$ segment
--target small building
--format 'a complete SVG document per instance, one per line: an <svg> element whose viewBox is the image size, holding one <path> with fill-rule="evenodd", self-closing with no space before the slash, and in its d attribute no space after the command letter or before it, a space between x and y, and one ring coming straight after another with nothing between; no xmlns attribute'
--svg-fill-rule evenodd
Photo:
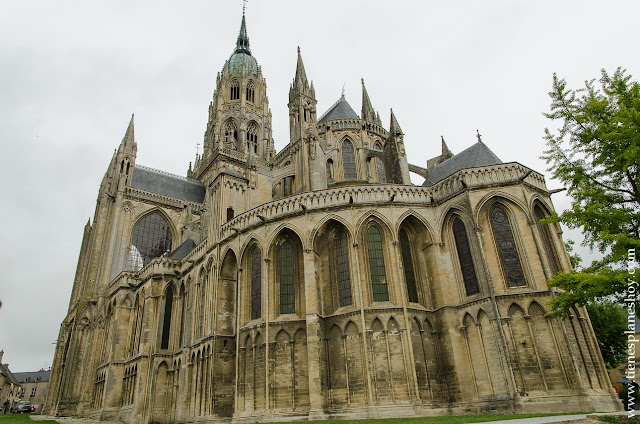
<svg viewBox="0 0 640 424"><path fill-rule="evenodd" d="M4 351L0 349L0 407L4 413L4 405L7 400L9 403L9 407L13 406L13 403L18 401L17 393L21 389L18 381L14 375L9 369L9 364L2 364L2 359Z"/></svg>
<svg viewBox="0 0 640 424"><path fill-rule="evenodd" d="M40 412L45 399L48 387L50 372L51 371L42 369L35 372L21 372L13 374L20 385L17 395L20 400L27 400L31 402L31 405L35 405L35 412Z"/></svg>

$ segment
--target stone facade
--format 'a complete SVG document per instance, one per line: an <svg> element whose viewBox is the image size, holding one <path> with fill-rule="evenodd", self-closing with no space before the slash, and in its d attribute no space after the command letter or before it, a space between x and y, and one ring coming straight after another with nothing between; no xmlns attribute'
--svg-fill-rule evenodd
<svg viewBox="0 0 640 424"><path fill-rule="evenodd" d="M411 416L490 412L604 411L618 408L586 311L577 307L566 321L544 316L553 295L545 281L555 273L571 269L558 226L540 227L538 219L554 210L543 176L516 162L503 163L481 142L454 156L442 142L442 154L424 168L407 163L402 130L392 111L390 130L384 129L363 84L361 117L353 111L344 96L318 119L314 86L308 81L300 53L289 96L290 143L278 153L274 147L265 78L250 50L244 16L236 49L218 75L204 138L204 148L184 178L137 165L133 118L101 184L94 219L86 225L68 313L60 328L46 411L133 423L208 422L231 419L240 422L341 417ZM424 187L410 184L409 170L428 177Z"/></svg>

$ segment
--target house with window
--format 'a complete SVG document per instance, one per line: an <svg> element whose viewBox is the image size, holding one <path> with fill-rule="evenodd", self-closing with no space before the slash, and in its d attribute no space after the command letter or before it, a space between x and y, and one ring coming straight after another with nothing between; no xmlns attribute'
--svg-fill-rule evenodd
<svg viewBox="0 0 640 424"><path fill-rule="evenodd" d="M621 408L612 388L586 311L575 307L566 319L545 316L554 293L546 283L550 277L571 267L558 225L540 225L540 220L555 210L543 175L509 158L498 158L479 137L455 155L442 140L425 167L409 163L404 144L418 142L405 135L393 111L385 128L362 80L361 113L357 114L344 94L323 114L318 115L315 89L306 72L300 49L289 92L290 141L281 151L275 151L265 77L250 47L244 13L235 49L217 74L204 134L203 148L183 177L138 164L133 117L100 185L94 218L86 224L68 311L60 330L44 412L134 423L239 422L436 415L491 412L518 413L589 411L611 411ZM410 171L425 177L423 185L412 185Z"/></svg>
<svg viewBox="0 0 640 424"><path fill-rule="evenodd" d="M41 412L48 389L50 370L41 369L41 370L33 372L18 372L13 374L21 386L21 389L18 396L21 400L30 401L31 405L35 407L35 412Z"/></svg>

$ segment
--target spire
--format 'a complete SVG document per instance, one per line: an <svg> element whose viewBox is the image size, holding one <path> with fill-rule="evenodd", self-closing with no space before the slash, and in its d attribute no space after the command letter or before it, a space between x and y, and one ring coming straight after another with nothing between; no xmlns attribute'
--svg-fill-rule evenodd
<svg viewBox="0 0 640 424"><path fill-rule="evenodd" d="M134 115L133 113L125 134L120 146L118 150L120 154L121 153L131 153L136 150L136 146L134 134Z"/></svg>
<svg viewBox="0 0 640 424"><path fill-rule="evenodd" d="M304 66L301 55L300 47L298 45L297 54L298 52L297 60L297 64L295 77L295 81L296 83L300 82L304 85L306 84L307 80L306 74Z"/></svg>
<svg viewBox="0 0 640 424"><path fill-rule="evenodd" d="M370 122L374 122L376 117L375 112L373 108L370 100L365 86L364 79L361 79L362 85L362 105L361 116L363 120Z"/></svg>
<svg viewBox="0 0 640 424"><path fill-rule="evenodd" d="M391 108L390 128L389 132L393 135L402 135L403 133L395 116L392 109Z"/></svg>
<svg viewBox="0 0 640 424"><path fill-rule="evenodd" d="M443 136L441 136L441 155L443 156L452 157L453 155L449 148L448 147Z"/></svg>
<svg viewBox="0 0 640 424"><path fill-rule="evenodd" d="M249 38L247 34L245 16L245 7L243 4L243 12L240 31L237 39L237 43L235 53L245 53L251 55L249 43Z"/></svg>

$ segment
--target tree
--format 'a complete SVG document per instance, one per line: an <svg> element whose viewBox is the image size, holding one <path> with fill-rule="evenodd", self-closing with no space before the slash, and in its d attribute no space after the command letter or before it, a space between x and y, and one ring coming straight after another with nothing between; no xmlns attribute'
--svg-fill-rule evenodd
<svg viewBox="0 0 640 424"><path fill-rule="evenodd" d="M601 251L605 256L583 270L559 274L550 280L549 285L564 289L553 301L554 312L564 314L574 304L583 305L605 296L622 294L631 275L625 270L629 248L640 252L640 178L638 164L640 157L640 85L619 67L611 77L604 69L597 85L595 80L586 81L584 89L567 89L566 80L553 76L553 90L549 93L552 100L550 113L544 113L547 118L562 122L556 132L545 128L545 137L548 148L542 157L548 164L553 177L564 183L572 200L571 207L561 214L548 217L542 223L561 222L572 228L581 228L585 238L584 244Z"/></svg>
<svg viewBox="0 0 640 424"><path fill-rule="evenodd" d="M625 361L627 353L627 335L624 333L627 329L627 314L621 305L616 302L607 299L590 303L587 308L598 343L601 352L607 368L615 368Z"/></svg>

